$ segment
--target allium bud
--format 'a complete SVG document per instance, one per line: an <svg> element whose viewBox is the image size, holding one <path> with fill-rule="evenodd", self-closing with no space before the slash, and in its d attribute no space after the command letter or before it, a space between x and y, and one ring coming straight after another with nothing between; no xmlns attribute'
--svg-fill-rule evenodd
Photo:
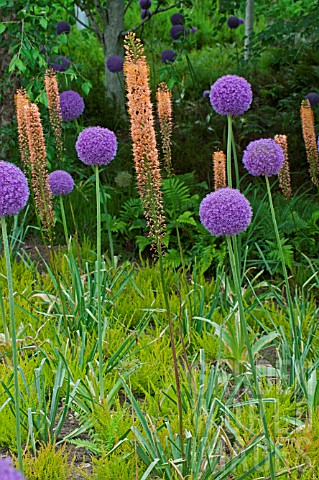
<svg viewBox="0 0 319 480"><path fill-rule="evenodd" d="M61 21L56 24L56 29L57 35L59 35L63 33L69 34L70 32L70 25L65 21Z"/></svg>
<svg viewBox="0 0 319 480"><path fill-rule="evenodd" d="M147 9L143 9L140 14L140 18L143 20L151 16L151 12Z"/></svg>
<svg viewBox="0 0 319 480"><path fill-rule="evenodd" d="M123 69L124 61L122 57L117 55L113 55L107 59L107 63L106 64L109 71L113 73L121 72Z"/></svg>
<svg viewBox="0 0 319 480"><path fill-rule="evenodd" d="M185 37L186 31L185 27L183 25L179 24L177 25L173 25L171 29L170 30L170 35L173 40L177 40L181 38Z"/></svg>
<svg viewBox="0 0 319 480"><path fill-rule="evenodd" d="M52 69L57 72L63 72L67 70L70 67L71 63L71 62L67 57L63 56L59 56L55 58L52 65Z"/></svg>
<svg viewBox="0 0 319 480"><path fill-rule="evenodd" d="M141 9L145 10L150 8L152 4L152 1L150 0L139 0L139 5Z"/></svg>
<svg viewBox="0 0 319 480"><path fill-rule="evenodd" d="M117 142L116 135L109 129L97 126L99 127L88 127L79 134L76 144L76 149L80 160L87 165L104 165L110 163L116 155L117 147Z"/></svg>
<svg viewBox="0 0 319 480"><path fill-rule="evenodd" d="M227 75L220 78L212 85L210 93L210 99L212 106L216 112L222 115L230 115L235 116L240 115L249 109L252 101L252 93L251 86L245 78L234 75Z"/></svg>
<svg viewBox="0 0 319 480"><path fill-rule="evenodd" d="M67 172L63 170L56 170L49 175L48 180L49 185L52 195L67 195L73 191L74 185L74 181L71 175Z"/></svg>
<svg viewBox="0 0 319 480"><path fill-rule="evenodd" d="M252 176L261 176L263 175L269 177L273 175L277 175L280 169L283 167L285 158L283 150L280 145L276 143L273 139L259 139L249 143L243 155L243 162L245 167Z"/></svg>
<svg viewBox="0 0 319 480"><path fill-rule="evenodd" d="M85 107L83 99L77 92L71 90L67 90L60 94L60 103L62 119L65 121L71 121L79 117L83 112Z"/></svg>
<svg viewBox="0 0 319 480"><path fill-rule="evenodd" d="M252 217L252 210L250 204L243 194L238 190L227 187L218 190L207 195L202 201L200 207L200 220L204 227L214 236L233 236L247 229L250 224Z"/></svg>
<svg viewBox="0 0 319 480"><path fill-rule="evenodd" d="M25 207L29 197L29 190L27 180L23 172L16 166L10 162L0 161L0 217L16 215Z"/></svg>
<svg viewBox="0 0 319 480"><path fill-rule="evenodd" d="M172 25L181 25L184 21L185 20L184 15L183 15L180 13L176 13L172 15L170 19Z"/></svg>
<svg viewBox="0 0 319 480"><path fill-rule="evenodd" d="M162 61L164 64L173 63L175 60L176 55L174 51L170 49L168 49L163 51L161 57Z"/></svg>
<svg viewBox="0 0 319 480"><path fill-rule="evenodd" d="M25 480L25 478L21 473L20 471L14 469L11 465L11 460L8 458L3 458L5 459L0 459L0 479L3 480Z"/></svg>
<svg viewBox="0 0 319 480"><path fill-rule="evenodd" d="M305 98L309 100L311 107L313 107L319 105L319 94L315 92L311 92L307 94Z"/></svg>
<svg viewBox="0 0 319 480"><path fill-rule="evenodd" d="M237 29L240 24L240 19L238 17L234 16L230 16L227 21L228 26L233 29Z"/></svg>

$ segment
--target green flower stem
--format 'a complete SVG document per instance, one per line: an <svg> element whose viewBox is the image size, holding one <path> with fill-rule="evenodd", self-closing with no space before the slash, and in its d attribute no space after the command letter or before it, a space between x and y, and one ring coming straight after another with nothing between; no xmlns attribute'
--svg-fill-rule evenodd
<svg viewBox="0 0 319 480"><path fill-rule="evenodd" d="M107 206L105 203L105 210L107 227L109 243L110 253L111 259L111 263L114 268L115 266L114 251L114 247L112 234L111 227L110 218L109 214L107 210Z"/></svg>
<svg viewBox="0 0 319 480"><path fill-rule="evenodd" d="M103 350L102 346L103 340L102 321L101 288L101 212L100 195L99 172L99 167L97 164L95 167L96 179L96 195L97 217L97 251L96 274L97 286L98 326L98 353L99 375L100 397L100 401L102 401L104 397L104 389L103 366Z"/></svg>
<svg viewBox="0 0 319 480"><path fill-rule="evenodd" d="M63 198L61 194L60 197L60 204L62 219L63 224L64 232L66 243L68 246L69 238L67 226L65 211L63 202Z"/></svg>
<svg viewBox="0 0 319 480"><path fill-rule="evenodd" d="M5 342L8 346L10 342L10 335L8 327L6 320L4 305L3 297L2 293L1 284L0 286L0 307L1 315L3 323L4 334Z"/></svg>
<svg viewBox="0 0 319 480"><path fill-rule="evenodd" d="M231 188L232 188L232 169L231 154L232 136L233 138L232 127L232 117L233 116L229 115L227 117L228 121L228 125L227 146L227 186Z"/></svg>
<svg viewBox="0 0 319 480"><path fill-rule="evenodd" d="M275 473L272 449L272 442L270 436L263 403L259 386L257 373L254 361L252 349L249 337L245 313L242 296L240 276L240 273L237 269L236 255L234 251L231 238L228 236L226 237L228 248L229 256L238 304L241 328L241 332L243 333L250 363L253 381L255 388L254 395L258 402L260 414L261 416L268 449L270 473L270 479L275 480Z"/></svg>
<svg viewBox="0 0 319 480"><path fill-rule="evenodd" d="M3 241L6 266L9 300L11 329L12 351L14 374L14 398L15 408L16 430L16 441L18 457L18 463L21 473L23 474L22 448L21 439L20 414L20 410L19 395L20 397L18 374L18 356L17 341L15 320L14 307L14 300L13 289L12 274L10 258L10 253L8 241L6 222L5 217L1 217L1 222Z"/></svg>
<svg viewBox="0 0 319 480"><path fill-rule="evenodd" d="M266 184L272 218L273 223L276 237L277 244L280 256L284 278L285 283L288 306L289 310L290 324L290 331L292 339L294 345L294 349L296 358L296 362L298 366L298 373L300 384L306 397L308 396L308 391L304 377L304 373L303 368L301 362L301 351L300 340L298 334L296 325L292 299L286 266L279 232L274 208L272 198L270 185L269 180L267 176L265 176Z"/></svg>
<svg viewBox="0 0 319 480"><path fill-rule="evenodd" d="M176 386L177 400L178 412L179 428L180 446L181 458L184 459L184 441L183 414L181 396L180 378L178 364L175 341L174 334L174 330L168 294L165 280L163 262L163 256L161 244L160 239L157 239L157 248L159 257L160 275L162 287L168 320L169 330L173 361L175 378Z"/></svg>
<svg viewBox="0 0 319 480"><path fill-rule="evenodd" d="M231 141L233 154L235 171L236 183L236 188L239 189L240 189L240 182L239 171L237 154L235 142L233 132L232 130L232 136Z"/></svg>

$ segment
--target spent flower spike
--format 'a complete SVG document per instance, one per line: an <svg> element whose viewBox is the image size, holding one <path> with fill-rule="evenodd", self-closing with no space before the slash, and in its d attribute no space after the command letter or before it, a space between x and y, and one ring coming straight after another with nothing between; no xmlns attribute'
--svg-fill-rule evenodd
<svg viewBox="0 0 319 480"><path fill-rule="evenodd" d="M200 215L200 220L204 227L214 236L233 236L238 234L247 229L250 224L252 217L252 210L249 202L242 193L238 190L227 187L225 188L221 188L216 191L209 194L202 200L199 213Z"/></svg>
<svg viewBox="0 0 319 480"><path fill-rule="evenodd" d="M300 112L302 127L303 136L305 145L311 179L314 185L318 185L319 162L319 158L317 144L316 139L315 126L314 113L311 107L310 101L307 99L302 101L301 106Z"/></svg>
<svg viewBox="0 0 319 480"><path fill-rule="evenodd" d="M17 215L25 206L29 197L29 190L27 180L23 172L16 166L10 162L0 161L0 217Z"/></svg>
<svg viewBox="0 0 319 480"><path fill-rule="evenodd" d="M85 106L84 101L81 95L76 92L72 90L68 90L61 93L59 97L60 97L60 106L62 118L65 121L71 121L79 117L83 113Z"/></svg>
<svg viewBox="0 0 319 480"><path fill-rule="evenodd" d="M284 152L281 146L272 139L259 139L249 143L243 155L243 162L245 167L250 174L254 176L265 176L269 177L273 175L277 175L284 164L285 158Z"/></svg>
<svg viewBox="0 0 319 480"><path fill-rule="evenodd" d="M211 86L210 97L211 104L215 111L220 114L223 115L237 116L242 114L249 109L253 98L251 86L245 78L235 75L227 75L220 78Z"/></svg>
<svg viewBox="0 0 319 480"><path fill-rule="evenodd" d="M49 185L52 195L67 195L73 191L74 185L74 181L71 175L67 172L63 170L56 170L49 174L48 181Z"/></svg>
<svg viewBox="0 0 319 480"><path fill-rule="evenodd" d="M277 144L280 145L283 150L285 158L284 165L279 171L278 175L279 179L279 183L284 196L288 199L291 198L292 194L290 174L289 160L288 151L288 143L286 135L277 135L273 138Z"/></svg>

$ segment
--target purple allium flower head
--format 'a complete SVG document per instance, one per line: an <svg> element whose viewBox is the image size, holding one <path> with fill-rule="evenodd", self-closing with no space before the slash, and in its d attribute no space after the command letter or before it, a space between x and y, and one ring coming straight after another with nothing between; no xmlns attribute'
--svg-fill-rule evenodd
<svg viewBox="0 0 319 480"><path fill-rule="evenodd" d="M230 28L234 29L238 28L238 27L240 24L239 18L235 16L231 16L227 19L227 23Z"/></svg>
<svg viewBox="0 0 319 480"><path fill-rule="evenodd" d="M172 25L179 25L183 23L184 21L184 15L183 15L180 13L176 13L172 15L170 19Z"/></svg>
<svg viewBox="0 0 319 480"><path fill-rule="evenodd" d="M110 163L113 158L115 157L117 149L117 139L115 133L108 129L101 127L88 127L79 134L76 145L77 154L82 162L88 165L104 165Z"/></svg>
<svg viewBox="0 0 319 480"><path fill-rule="evenodd" d="M177 40L182 37L185 37L186 31L185 27L183 25L179 24L180 25L173 25L171 29L170 30L170 35L173 40Z"/></svg>
<svg viewBox="0 0 319 480"><path fill-rule="evenodd" d="M167 49L162 52L161 58L163 63L165 64L169 63L173 63L175 61L175 57L176 55L174 51L170 49Z"/></svg>
<svg viewBox="0 0 319 480"><path fill-rule="evenodd" d="M25 207L29 196L29 190L27 180L23 172L16 166L10 162L0 161L0 217L16 215Z"/></svg>
<svg viewBox="0 0 319 480"><path fill-rule="evenodd" d="M225 188L221 188L209 194L202 200L199 213L200 215L200 220L204 227L214 236L220 236L224 235L231 236L238 234L247 229L252 219L252 210L250 204L243 194L238 190L227 187Z"/></svg>
<svg viewBox="0 0 319 480"><path fill-rule="evenodd" d="M150 0L139 0L139 4L140 8L146 10L144 9L149 9L151 7L152 3L152 1Z"/></svg>
<svg viewBox="0 0 319 480"><path fill-rule="evenodd" d="M63 56L59 56L55 58L52 65L53 70L57 72L63 72L67 70L70 67L71 63L71 62L67 57Z"/></svg>
<svg viewBox="0 0 319 480"><path fill-rule="evenodd" d="M250 107L252 100L252 94L251 85L242 77L234 75L227 75L220 78L212 85L210 93L210 100L212 106L216 112L222 115L231 115L235 116L243 114Z"/></svg>
<svg viewBox="0 0 319 480"><path fill-rule="evenodd" d="M63 33L69 34L70 32L70 25L65 21L61 21L56 24L56 29L57 35L59 35Z"/></svg>
<svg viewBox="0 0 319 480"><path fill-rule="evenodd" d="M60 103L62 119L65 121L70 121L75 119L79 117L83 112L85 107L83 99L78 93L72 90L68 90L60 93Z"/></svg>
<svg viewBox="0 0 319 480"><path fill-rule="evenodd" d="M243 18L239 18L239 24L241 24L239 25L244 24L244 19Z"/></svg>
<svg viewBox="0 0 319 480"><path fill-rule="evenodd" d="M191 27L189 31L190 34L195 34L197 32L197 28L195 27Z"/></svg>
<svg viewBox="0 0 319 480"><path fill-rule="evenodd" d="M5 459L0 459L0 479L3 480L25 480L25 478L21 473L21 472L16 470L11 466L11 462L9 458L3 458Z"/></svg>
<svg viewBox="0 0 319 480"><path fill-rule="evenodd" d="M142 20L146 19L146 18L151 16L151 12L147 9L143 9L142 11L141 9L140 17Z"/></svg>
<svg viewBox="0 0 319 480"><path fill-rule="evenodd" d="M124 61L122 57L117 55L112 55L114 56L110 56L107 60L107 67L110 72L114 73L121 72L123 69Z"/></svg>
<svg viewBox="0 0 319 480"><path fill-rule="evenodd" d="M67 195L73 191L74 185L74 181L71 175L67 172L63 170L56 170L49 175L48 180L49 185L52 195Z"/></svg>
<svg viewBox="0 0 319 480"><path fill-rule="evenodd" d="M202 96L206 99L209 99L210 97L210 92L209 90L205 90L202 92Z"/></svg>
<svg viewBox="0 0 319 480"><path fill-rule="evenodd" d="M319 94L315 92L311 92L307 94L305 98L309 100L311 107L319 105Z"/></svg>
<svg viewBox="0 0 319 480"><path fill-rule="evenodd" d="M243 162L245 167L251 175L256 176L264 175L268 177L278 174L279 171L283 166L285 158L284 152L280 145L276 143L273 139L259 139L249 143L243 155Z"/></svg>

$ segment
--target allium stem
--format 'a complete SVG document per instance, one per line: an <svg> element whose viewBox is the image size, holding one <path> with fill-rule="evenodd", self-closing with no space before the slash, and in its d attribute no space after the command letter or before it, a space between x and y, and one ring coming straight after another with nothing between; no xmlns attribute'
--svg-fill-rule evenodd
<svg viewBox="0 0 319 480"><path fill-rule="evenodd" d="M59 195L60 199L60 204L62 220L64 231L65 238L66 242L66 245L68 245L69 239L69 237L67 225L65 211L63 202L63 198L62 195Z"/></svg>
<svg viewBox="0 0 319 480"><path fill-rule="evenodd" d="M101 283L101 217L100 192L99 171L99 167L97 164L95 167L96 181L96 195L97 217L97 250L96 273L97 288L98 326L98 353L99 375L100 397L100 403L104 397L104 390L103 367L103 350L102 346L103 340L102 336L103 334L102 326Z"/></svg>
<svg viewBox="0 0 319 480"><path fill-rule="evenodd" d="M232 117L233 116L229 115L227 116L228 122L228 126L227 147L227 186L231 188L232 188L232 176L231 153L232 135L233 137L232 130Z"/></svg>
<svg viewBox="0 0 319 480"><path fill-rule="evenodd" d="M239 174L238 161L236 147L233 131L232 129L232 147L234 162L235 171L236 183L236 188L239 189L240 187L240 179Z"/></svg>
<svg viewBox="0 0 319 480"><path fill-rule="evenodd" d="M236 255L237 257L239 252L235 253L235 249L233 249L232 240L229 236L226 236L229 256L230 262L235 288L240 318L241 327L240 331L243 333L245 342L247 348L248 356L252 374L253 381L255 388L253 391L254 396L258 402L259 409L262 420L268 451L269 458L270 476L271 480L275 480L275 474L272 447L272 442L270 436L261 393L258 381L258 378L251 345L249 337L245 313L242 296L241 285L241 276L238 270L238 257L236 261Z"/></svg>
<svg viewBox="0 0 319 480"><path fill-rule="evenodd" d="M12 274L10 258L10 253L8 241L6 220L4 215L1 219L1 223L6 267L9 301L10 315L11 331L12 353L14 376L14 397L15 409L16 431L16 441L18 457L18 463L21 473L23 474L22 446L21 441L20 412L20 404L19 399L20 393L18 375L18 355L17 342L15 318L14 307L14 300L13 289Z"/></svg>
<svg viewBox="0 0 319 480"><path fill-rule="evenodd" d="M296 359L297 368L293 367L297 371L297 375L299 379L300 384L306 398L308 397L308 390L305 382L303 368L301 360L301 350L300 339L298 335L293 306L293 302L290 290L290 287L288 277L283 250L279 232L274 208L272 198L270 185L269 180L267 176L265 176L266 183L272 219L274 227L276 237L277 245L280 256L282 267L286 290L286 293L289 311L290 323L290 334Z"/></svg>
<svg viewBox="0 0 319 480"><path fill-rule="evenodd" d="M5 341L8 346L10 342L10 335L8 327L6 320L3 298L1 284L0 287L0 310L3 323L4 335Z"/></svg>
<svg viewBox="0 0 319 480"><path fill-rule="evenodd" d="M177 399L178 412L179 428L180 446L181 458L184 459L184 438L183 417L183 413L181 397L180 377L179 372L174 333L174 330L170 305L166 284L164 272L163 261L163 256L162 247L160 239L158 239L157 244L157 248L159 260L160 274L161 281L164 298L168 320L169 330L173 361L175 378Z"/></svg>

